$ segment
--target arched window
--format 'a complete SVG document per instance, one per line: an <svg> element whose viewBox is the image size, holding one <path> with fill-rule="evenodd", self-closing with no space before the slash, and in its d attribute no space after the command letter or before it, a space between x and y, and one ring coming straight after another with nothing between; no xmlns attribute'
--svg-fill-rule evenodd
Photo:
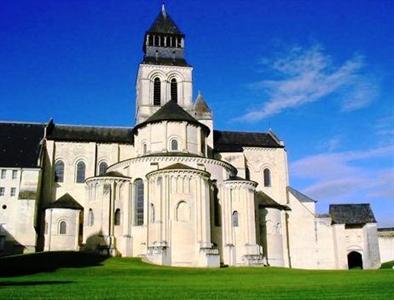
<svg viewBox="0 0 394 300"><path fill-rule="evenodd" d="M171 100L176 101L174 102L178 102L177 91L177 81L174 77L171 81Z"/></svg>
<svg viewBox="0 0 394 300"><path fill-rule="evenodd" d="M55 182L63 182L64 180L64 165L63 161L60 160L55 163Z"/></svg>
<svg viewBox="0 0 394 300"><path fill-rule="evenodd" d="M94 217L93 210L91 209L89 209L88 214L88 226L93 226L94 224Z"/></svg>
<svg viewBox="0 0 394 300"><path fill-rule="evenodd" d="M154 87L153 100L153 104L156 106L160 106L161 104L161 82L159 78L157 76L154 80Z"/></svg>
<svg viewBox="0 0 394 300"><path fill-rule="evenodd" d="M79 161L76 166L76 182L79 183L83 183L85 179L86 166L84 162L83 161Z"/></svg>
<svg viewBox="0 0 394 300"><path fill-rule="evenodd" d="M114 225L120 225L121 221L121 213L120 209L116 209L115 211L114 218Z"/></svg>
<svg viewBox="0 0 394 300"><path fill-rule="evenodd" d="M239 216L237 211L234 211L232 215L232 226L234 227L238 227L239 225Z"/></svg>
<svg viewBox="0 0 394 300"><path fill-rule="evenodd" d="M135 193L134 191L135 215L134 224L137 226L143 225L144 221L144 187L143 180L141 179L136 179L134 182L134 187Z"/></svg>
<svg viewBox="0 0 394 300"><path fill-rule="evenodd" d="M271 185L271 173L269 169L267 168L265 169L264 170L264 186L266 187L270 187Z"/></svg>
<svg viewBox="0 0 394 300"><path fill-rule="evenodd" d="M150 204L151 216L151 223L154 223L155 221L155 208L153 203Z"/></svg>
<svg viewBox="0 0 394 300"><path fill-rule="evenodd" d="M171 151L178 151L178 141L176 139L172 139L171 142Z"/></svg>
<svg viewBox="0 0 394 300"><path fill-rule="evenodd" d="M190 212L188 204L184 201L182 201L178 203L176 211L176 220L180 222L188 222L190 219Z"/></svg>
<svg viewBox="0 0 394 300"><path fill-rule="evenodd" d="M107 170L108 166L106 162L101 162L99 165L99 175L101 175L105 174L106 170Z"/></svg>
<svg viewBox="0 0 394 300"><path fill-rule="evenodd" d="M61 221L59 224L59 234L63 234L62 235L67 233L67 225L65 221Z"/></svg>

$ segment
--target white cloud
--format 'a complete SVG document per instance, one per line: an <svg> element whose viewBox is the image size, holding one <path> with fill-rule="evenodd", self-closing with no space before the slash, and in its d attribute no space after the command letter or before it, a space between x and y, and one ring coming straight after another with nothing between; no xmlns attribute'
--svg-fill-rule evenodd
<svg viewBox="0 0 394 300"><path fill-rule="evenodd" d="M334 66L332 62L332 58L327 54L323 50L320 46L315 46L308 49L297 47L291 49L287 55L271 60L264 59L262 63L273 70L278 79L264 80L251 84L250 87L261 90L263 94L267 95L267 99L261 104L259 108L245 114L237 119L253 121L259 120L279 113L286 109L295 108L313 102L322 100L328 96L335 94L342 98L341 111L350 111L362 108L368 105L377 96L377 87L370 78L366 78L361 72L364 66L362 57L357 55L338 66Z"/></svg>
<svg viewBox="0 0 394 300"><path fill-rule="evenodd" d="M290 164L290 171L293 179L298 179L305 180L310 183L301 191L318 201L318 211L325 212L327 211L329 203L371 203L380 226L394 226L394 144L391 145L379 147L365 151L351 151L332 153L323 153L303 158Z"/></svg>

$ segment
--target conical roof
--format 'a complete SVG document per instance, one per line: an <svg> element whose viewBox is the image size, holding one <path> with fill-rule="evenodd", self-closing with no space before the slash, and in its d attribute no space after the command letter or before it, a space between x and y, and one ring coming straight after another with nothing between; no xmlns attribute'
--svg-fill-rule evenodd
<svg viewBox="0 0 394 300"><path fill-rule="evenodd" d="M137 129L144 126L149 123L154 123L164 121L185 121L194 124L203 128L206 132L208 134L210 130L207 126L201 123L193 117L181 107L175 102L175 101L171 100L164 105L156 112L145 121L135 126L133 130L135 134Z"/></svg>
<svg viewBox="0 0 394 300"><path fill-rule="evenodd" d="M155 33L172 34L183 35L183 34L175 23L167 13L165 9L164 5L162 5L162 8L159 14L151 26L148 31L148 33Z"/></svg>
<svg viewBox="0 0 394 300"><path fill-rule="evenodd" d="M202 92L199 92L195 102L194 108L196 113L198 114L211 113L211 110L205 100L201 93Z"/></svg>

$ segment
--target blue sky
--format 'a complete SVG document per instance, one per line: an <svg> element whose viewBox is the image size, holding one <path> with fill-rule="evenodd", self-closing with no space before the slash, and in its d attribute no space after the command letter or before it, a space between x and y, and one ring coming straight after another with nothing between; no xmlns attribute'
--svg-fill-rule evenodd
<svg viewBox="0 0 394 300"><path fill-rule="evenodd" d="M271 128L285 141L289 159L291 185L318 200L318 210L326 213L329 203L371 203L380 226L394 226L394 54L394 1L379 1L210 1L167 1L166 6L169 13L186 35L186 57L194 69L194 91L201 90L214 112L216 129L263 131ZM159 12L161 1L75 1L32 1L4 0L0 10L0 120L35 121L44 122L53 117L56 123L132 126L134 122L135 86L136 71L142 56L142 43L144 33Z"/></svg>

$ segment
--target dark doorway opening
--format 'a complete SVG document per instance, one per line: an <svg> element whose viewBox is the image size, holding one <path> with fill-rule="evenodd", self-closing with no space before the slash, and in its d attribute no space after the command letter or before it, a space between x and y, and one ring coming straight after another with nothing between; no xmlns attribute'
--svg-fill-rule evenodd
<svg viewBox="0 0 394 300"><path fill-rule="evenodd" d="M349 253L347 257L348 259L348 267L349 269L353 269L357 268L358 269L363 269L362 256L359 252L353 251Z"/></svg>

